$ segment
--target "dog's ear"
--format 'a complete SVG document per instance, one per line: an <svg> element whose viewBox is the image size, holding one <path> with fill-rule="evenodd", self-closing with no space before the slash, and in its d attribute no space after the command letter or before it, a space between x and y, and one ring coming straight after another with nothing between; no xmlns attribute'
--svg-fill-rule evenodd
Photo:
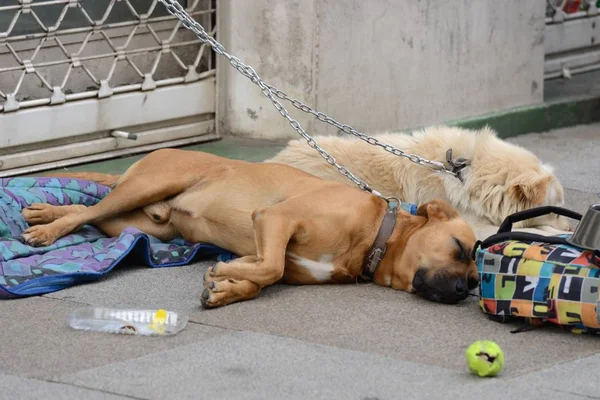
<svg viewBox="0 0 600 400"><path fill-rule="evenodd" d="M417 215L431 219L447 220L459 217L458 212L448 203L444 201L438 200L432 200L432 201L425 203L418 207L417 211Z"/></svg>
<svg viewBox="0 0 600 400"><path fill-rule="evenodd" d="M541 205L544 201L547 195L549 182L553 179L551 175L544 175L532 172L523 174L514 179L510 184L508 192L516 202L529 202L535 205Z"/></svg>

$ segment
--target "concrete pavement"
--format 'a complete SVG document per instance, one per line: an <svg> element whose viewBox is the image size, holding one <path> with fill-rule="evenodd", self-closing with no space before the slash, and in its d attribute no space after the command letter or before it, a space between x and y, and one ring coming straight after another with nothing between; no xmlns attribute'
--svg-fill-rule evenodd
<svg viewBox="0 0 600 400"><path fill-rule="evenodd" d="M511 335L514 326L491 322L478 308L475 296L457 307L435 304L407 294L369 284L295 287L279 285L266 289L259 299L212 310L203 310L198 303L202 274L212 261L182 267L157 269L132 266L113 271L105 279L40 297L0 302L0 314L4 323L0 336L0 399L116 399L120 398L151 399L427 399L448 398L473 399L540 398L559 399L600 398L600 385L597 373L600 368L600 340L595 337L573 335L551 327ZM586 125L540 134L531 134L509 139L536 152L544 160L552 163L566 190L567 207L582 212L592 203L600 201L600 157L600 125ZM190 324L176 336L159 338L137 337L75 331L67 327L66 316L71 310L88 304L129 308L161 307L190 314ZM506 352L506 369L500 377L489 379L476 378L467 372L463 352L474 339L496 340ZM212 145L216 153L224 151Z"/></svg>

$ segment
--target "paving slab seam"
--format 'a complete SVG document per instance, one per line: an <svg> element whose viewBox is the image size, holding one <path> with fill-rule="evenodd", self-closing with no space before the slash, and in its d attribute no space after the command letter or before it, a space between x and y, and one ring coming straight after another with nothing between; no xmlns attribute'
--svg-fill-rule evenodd
<svg viewBox="0 0 600 400"><path fill-rule="evenodd" d="M552 388L544 388L547 390L558 393L573 396L577 396L582 398L591 399L600 399L600 396L590 396L588 395L575 392L571 392Z"/></svg>
<svg viewBox="0 0 600 400"><path fill-rule="evenodd" d="M52 295L57 292L55 292L54 293L50 293L37 296L40 297L53 300L60 301L67 303L78 304L91 306L95 305L90 303L74 300L69 298L55 297ZM32 297L36 297L36 296L32 296Z"/></svg>
<svg viewBox="0 0 600 400"><path fill-rule="evenodd" d="M556 363L549 366L537 369L530 369L524 374L510 377L505 379L508 381L513 381L524 378L526 376L554 369L563 365L569 364L575 361L580 361L593 358L600 354L600 348L599 351L593 354L586 356L577 356L571 359L568 359L556 362ZM555 391L567 394L578 394L551 388L546 388ZM587 397L596 399L596 398L600 399L600 396L596 397L591 397L584 395ZM506 370L506 364L505 367Z"/></svg>
<svg viewBox="0 0 600 400"><path fill-rule="evenodd" d="M481 382L474 381L474 382L465 384L464 386L467 391L470 388L479 388L483 387L492 391L496 389L498 385L507 386L511 384L514 379L518 378L522 378L528 375L527 374L522 376L505 379L500 376L493 378L474 378L477 379L486 380ZM600 399L600 397L590 396L585 394L556 389L551 387L542 387L538 388L541 389L552 392L558 393L562 395L575 396L579 398L586 399Z"/></svg>
<svg viewBox="0 0 600 400"><path fill-rule="evenodd" d="M189 320L188 323L190 324L194 324L198 325L203 326L220 329L227 331L244 332L255 332L253 331L246 330L242 329L239 329L213 324ZM286 337L288 336L283 336Z"/></svg>
<svg viewBox="0 0 600 400"><path fill-rule="evenodd" d="M74 384L70 383L62 382L57 380L40 378L35 378L27 377L27 379L31 379L36 380L42 382L57 384L61 385L66 386L74 387L100 393L113 395L118 396L125 398L139 400L150 400L143 397L136 397L129 395L119 393L100 389L83 385Z"/></svg>

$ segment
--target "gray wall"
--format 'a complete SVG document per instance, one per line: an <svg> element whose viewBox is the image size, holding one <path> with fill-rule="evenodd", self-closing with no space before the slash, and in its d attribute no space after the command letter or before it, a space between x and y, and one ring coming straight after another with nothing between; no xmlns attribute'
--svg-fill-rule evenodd
<svg viewBox="0 0 600 400"><path fill-rule="evenodd" d="M400 130L542 102L543 88L543 44L545 0L420 0L218 0L218 37L228 51L252 66L263 79L295 97L341 121L364 131ZM256 137L279 138L297 136L257 87L231 67L223 57L219 57L217 103L220 133ZM336 130L294 110L294 115L308 132L335 134Z"/></svg>

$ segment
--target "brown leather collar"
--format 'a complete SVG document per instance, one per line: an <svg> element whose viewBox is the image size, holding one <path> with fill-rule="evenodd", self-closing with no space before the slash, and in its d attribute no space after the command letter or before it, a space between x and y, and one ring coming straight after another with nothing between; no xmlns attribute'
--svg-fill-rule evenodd
<svg viewBox="0 0 600 400"><path fill-rule="evenodd" d="M366 280L372 280L375 272L386 252L386 243L389 239L395 227L398 208L401 204L394 202L388 202L388 206L373 245L364 263L361 277Z"/></svg>

